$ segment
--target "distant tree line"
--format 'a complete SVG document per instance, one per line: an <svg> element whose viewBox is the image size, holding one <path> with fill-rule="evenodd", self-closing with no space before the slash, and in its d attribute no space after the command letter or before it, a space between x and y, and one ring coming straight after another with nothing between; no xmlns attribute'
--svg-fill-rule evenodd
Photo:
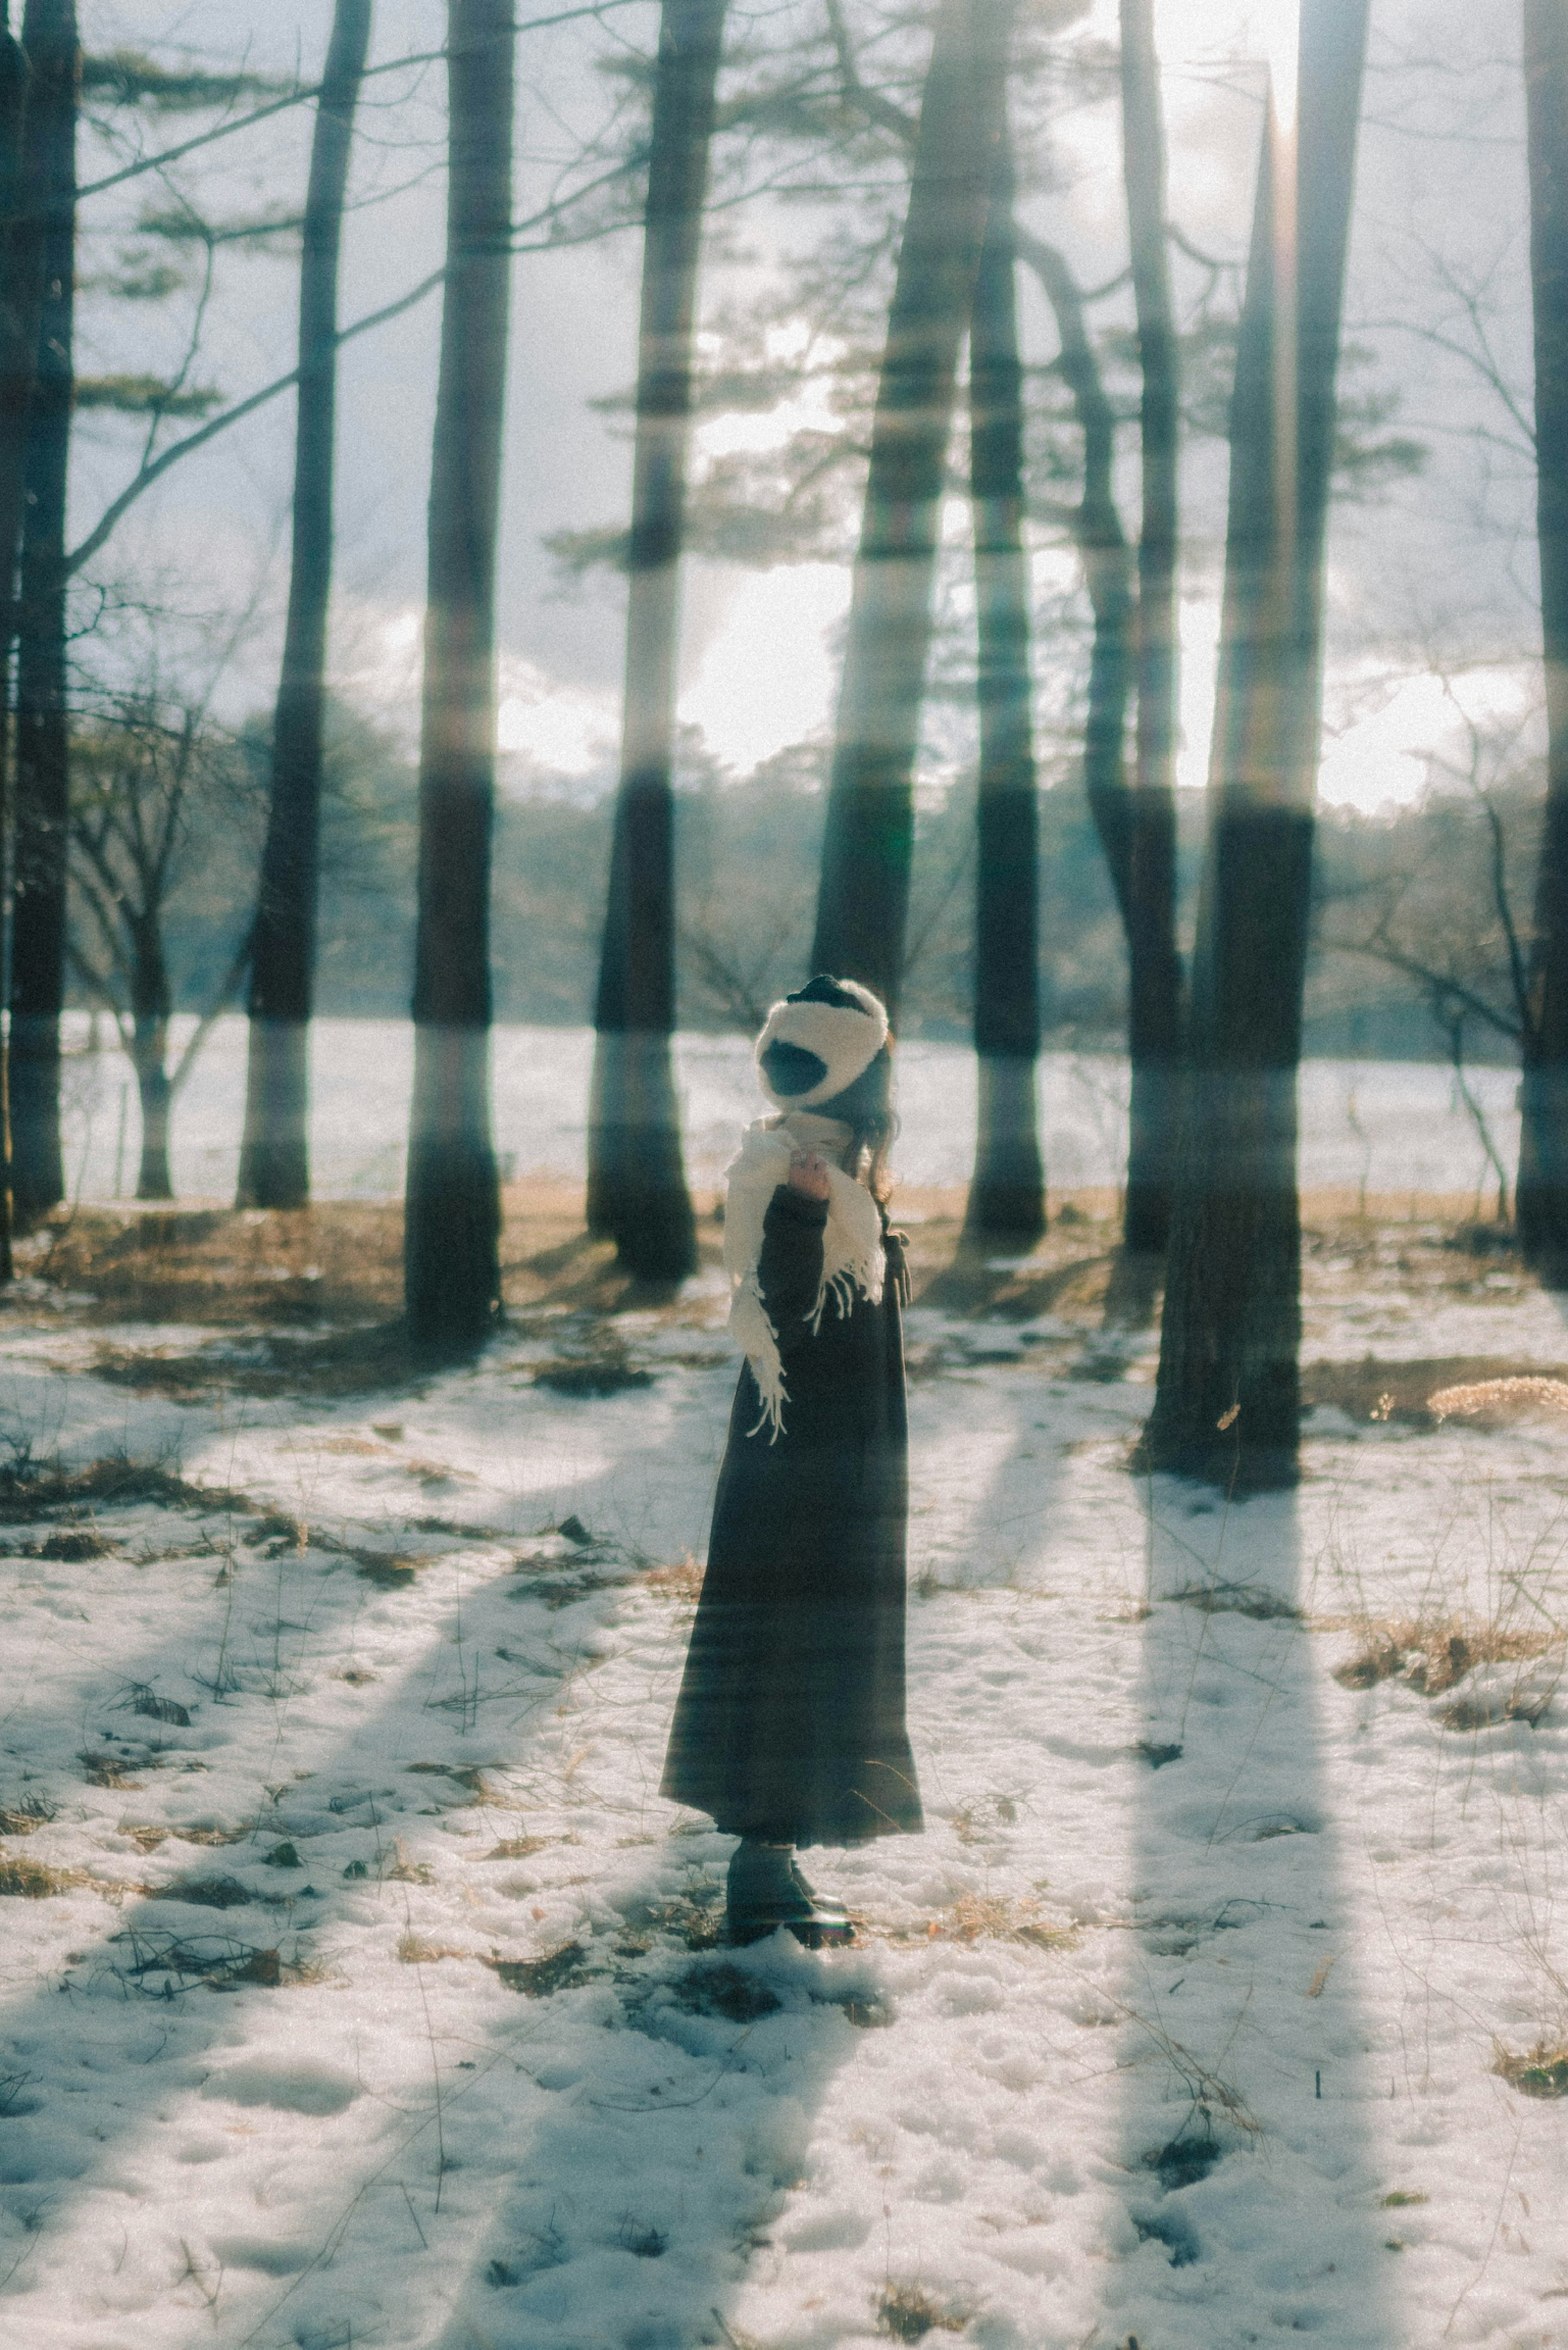
<svg viewBox="0 0 1568 2350"><path fill-rule="evenodd" d="M1508 1063L1519 1054L1506 931L1495 893L1493 817L1501 830L1512 909L1528 910L1539 818L1539 782L1517 756L1479 795L1459 776L1438 773L1422 801L1377 816L1334 806L1320 811L1312 946L1305 991L1303 1051L1331 1057L1450 1059L1446 1003L1463 1010L1466 1059ZM778 755L744 779L727 777L688 740L675 782L677 1024L685 1030L753 1033L768 1003L796 979L809 951L824 814L825 751L806 746ZM325 736L316 1011L328 1017L406 1017L412 951L418 773L395 739L342 705L332 706ZM493 873L494 1016L521 1023L576 1027L591 1020L612 827L611 783L517 776L498 795ZM1070 772L1040 794L1039 977L1044 1050L1119 1050L1125 1041L1128 986L1125 938L1094 820ZM223 791L196 804L165 917L174 1008L200 1015L222 978L250 899L269 766L268 721L261 717L226 741ZM974 786L972 776L921 806L916 822L902 1033L950 1042L968 1041L973 974ZM1201 834L1202 795L1179 794L1179 920L1190 926ZM77 976L69 1000L86 1009L94 999Z"/></svg>

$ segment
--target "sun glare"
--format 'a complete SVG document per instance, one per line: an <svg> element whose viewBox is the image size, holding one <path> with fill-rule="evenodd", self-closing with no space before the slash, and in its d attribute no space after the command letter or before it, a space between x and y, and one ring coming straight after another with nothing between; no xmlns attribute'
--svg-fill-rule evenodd
<svg viewBox="0 0 1568 2350"><path fill-rule="evenodd" d="M1259 19L1264 54L1269 68L1272 99L1277 122L1283 128L1293 131L1297 102L1299 25L1299 0L1265 0Z"/></svg>

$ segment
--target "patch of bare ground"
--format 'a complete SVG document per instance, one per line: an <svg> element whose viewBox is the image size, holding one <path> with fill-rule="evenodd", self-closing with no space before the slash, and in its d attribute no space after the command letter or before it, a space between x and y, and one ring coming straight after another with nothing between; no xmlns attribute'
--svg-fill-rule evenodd
<svg viewBox="0 0 1568 2350"><path fill-rule="evenodd" d="M1029 1898L1014 1900L1001 1897L971 1893L963 1895L928 1925L928 1939L973 1942L984 1939L1003 1939L1052 1950L1072 1948L1077 1940L1076 1929L1046 1918L1037 1902Z"/></svg>
<svg viewBox="0 0 1568 2350"><path fill-rule="evenodd" d="M665 1598L681 1602L695 1602L700 1596L704 1577L704 1568L691 1553L679 1561L652 1568L639 1577L643 1586Z"/></svg>
<svg viewBox="0 0 1568 2350"><path fill-rule="evenodd" d="M1521 1624L1476 1617L1375 1619L1364 1617L1318 1619L1324 1628L1353 1628L1357 1638L1352 1655L1334 1669L1334 1678L1349 1690L1366 1690L1396 1679L1428 1699L1457 1692L1436 1716L1444 1727L1461 1731L1485 1729L1509 1721L1538 1725L1552 1705L1564 1662L1565 1635L1558 1627L1545 1622Z"/></svg>
<svg viewBox="0 0 1568 2350"><path fill-rule="evenodd" d="M418 1391L441 1364L410 1348L400 1323L402 1213L398 1201L327 1201L298 1212L237 1211L212 1204L97 1206L62 1213L21 1245L26 1279L2 1297L7 1320L50 1328L146 1323L185 1326L188 1340L140 1347L106 1330L92 1368L109 1382L194 1403L234 1393L322 1399ZM681 1358L669 1351L673 1332L713 1326L724 1310L716 1281L722 1233L712 1192L696 1194L702 1283L683 1290L638 1284L616 1268L611 1246L585 1232L581 1186L533 1179L505 1189L502 1255L508 1336L532 1346L516 1366L520 1379L586 1401L643 1387ZM975 1247L962 1238L963 1189L909 1187L896 1192L892 1211L907 1237L915 1303L962 1320L1014 1325L1050 1316L1055 1339L1078 1347L1072 1376L1127 1378L1125 1347L1095 1349L1108 1331L1152 1328L1159 1305L1158 1266L1119 1251L1119 1199L1108 1189L1052 1195L1050 1229L1034 1249L1017 1254ZM1492 1230L1476 1225L1468 1199L1367 1199L1343 1191L1305 1195L1303 1283L1308 1309L1387 1292L1407 1301L1483 1294L1491 1303L1528 1280ZM1429 1426L1429 1395L1463 1382L1551 1373L1553 1367L1458 1357L1414 1364L1308 1365L1307 1401ZM941 1376L966 1366L924 1338L910 1347L911 1376ZM650 1315L662 1330L660 1357L650 1363L615 1316Z"/></svg>
<svg viewBox="0 0 1568 2350"><path fill-rule="evenodd" d="M1480 1425L1500 1425L1532 1404L1529 1390L1568 1381L1568 1365L1558 1367L1495 1357L1460 1357L1389 1360L1369 1355L1358 1362L1314 1362L1303 1365L1302 1383L1303 1404L1334 1406L1356 1422L1392 1422L1430 1430L1447 1417L1473 1416ZM1501 1388L1511 1389L1512 1395L1482 1394L1473 1413L1452 1402L1434 1404L1437 1399Z"/></svg>
<svg viewBox="0 0 1568 2350"><path fill-rule="evenodd" d="M1425 1695L1438 1695L1453 1688L1480 1664L1534 1660L1562 1648L1564 1636L1555 1627L1514 1627L1477 1618L1454 1616L1438 1619L1406 1618L1330 1617L1319 1619L1323 1628L1354 1627L1358 1637L1354 1656L1334 1669L1334 1678L1347 1689L1368 1689L1397 1676Z"/></svg>
<svg viewBox="0 0 1568 2350"><path fill-rule="evenodd" d="M1498 2047L1491 2070L1525 2095L1542 2099L1554 2099L1568 2096L1568 2042L1559 2038L1541 2040L1528 2052L1515 2053Z"/></svg>
<svg viewBox="0 0 1568 2350"><path fill-rule="evenodd" d="M973 2311L939 2301L920 2283L889 2282L877 2297L876 2307L878 2332L898 2343L919 2343L935 2330L956 2334L966 2330Z"/></svg>

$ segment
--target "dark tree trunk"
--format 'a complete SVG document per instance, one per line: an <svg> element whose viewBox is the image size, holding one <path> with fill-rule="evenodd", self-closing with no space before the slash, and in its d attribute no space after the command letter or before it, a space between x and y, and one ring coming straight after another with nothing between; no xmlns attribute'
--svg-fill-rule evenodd
<svg viewBox="0 0 1568 2350"><path fill-rule="evenodd" d="M897 1014L904 956L913 830L913 775L931 627L932 588L960 350L969 322L993 175L1003 77L998 60L1006 14L991 0L940 0L915 147L909 200L880 373L859 547L856 563L825 832L813 968L868 983Z"/></svg>
<svg viewBox="0 0 1568 2350"><path fill-rule="evenodd" d="M418 1344L462 1347L478 1343L500 1315L499 1186L491 1129L489 905L494 759L494 581L508 328L514 38L511 0L450 0L448 255L429 510L429 567L421 722L414 1079L406 1187L405 1299L410 1333Z"/></svg>
<svg viewBox="0 0 1568 2350"><path fill-rule="evenodd" d="M1532 1263L1555 1284L1568 1281L1568 23L1557 0L1524 0L1523 21L1531 206L1531 267L1533 301L1538 532L1548 738L1547 790L1537 888L1535 964L1523 1041L1521 1151L1515 1209L1521 1241Z"/></svg>
<svg viewBox="0 0 1568 2350"><path fill-rule="evenodd" d="M9 8L0 11L0 218L7 224L0 232L0 933L5 930L5 873L12 835L9 671L17 622L17 573L23 514L27 431L37 363L45 255L46 219L37 180L44 161L26 130L30 73L24 49L9 31ZM0 1284L12 1279L13 1201L9 1034L0 1023ZM9 941L0 937L0 972L9 964Z"/></svg>
<svg viewBox="0 0 1568 2350"><path fill-rule="evenodd" d="M1143 1446L1146 1464L1251 1489L1294 1480L1299 1440L1300 1228L1296 1173L1296 1098L1320 717L1323 565L1334 424L1334 388L1367 10L1366 0L1303 0L1301 16L1299 137L1272 120L1265 131L1231 411L1230 516L1208 840L1193 973L1189 1086L1173 1211L1157 1399Z"/></svg>
<svg viewBox="0 0 1568 2350"><path fill-rule="evenodd" d="M1046 1230L1044 1176L1038 1139L1036 1064L1040 1045L1038 812L1032 721L1030 579L1023 543L1023 406L1016 313L1012 161L1005 127L998 147L994 190L974 285L970 344L971 481L975 546L980 736L974 1003L979 1102L976 1162L966 1213L966 1233L976 1240L1029 1246Z"/></svg>
<svg viewBox="0 0 1568 2350"><path fill-rule="evenodd" d="M291 580L281 672L274 721L270 801L252 946L246 1108L238 1180L238 1205L293 1209L309 1199L306 1049L314 985L327 639L331 580L338 260L354 113L370 34L372 0L337 0L317 108L304 221Z"/></svg>
<svg viewBox="0 0 1568 2350"><path fill-rule="evenodd" d="M675 1012L673 789L680 564L684 531L692 360L700 250L726 0L664 0L653 97L640 312L622 754L596 1013L597 1041L589 1138L588 1219L592 1228L615 1237L620 1264L643 1278L679 1281L696 1268L695 1225L684 1172L670 1047Z"/></svg>
<svg viewBox="0 0 1568 2350"><path fill-rule="evenodd" d="M1140 434L1142 501L1136 630L1137 756L1129 828L1127 917L1129 971L1130 1128L1123 1240L1130 1251L1163 1253L1168 1243L1179 1109L1181 980L1175 926L1177 829L1174 777L1178 723L1179 354L1170 292L1165 213L1165 140L1151 0L1121 0L1121 80L1125 175L1141 371Z"/></svg>
<svg viewBox="0 0 1568 2350"><path fill-rule="evenodd" d="M69 760L67 662L67 494L74 388L73 331L76 265L76 137L78 51L74 0L27 0L23 36L32 77L27 109L31 187L45 208L42 311L26 445L16 674L15 895L12 935L10 1094L15 1211L23 1227L46 1213L65 1196L60 1133L60 1019L65 994Z"/></svg>
<svg viewBox="0 0 1568 2350"><path fill-rule="evenodd" d="M1069 391L1083 440L1083 495L1070 524L1080 554L1093 619L1085 730L1084 778L1085 794L1116 899L1130 963L1144 968L1133 869L1137 806L1127 776L1126 748L1127 709L1134 678L1136 611L1132 558L1115 494L1116 415L1105 386L1087 326L1082 292L1063 254L1031 234L1020 233L1018 246L1044 288L1055 317L1060 340L1056 369Z"/></svg>

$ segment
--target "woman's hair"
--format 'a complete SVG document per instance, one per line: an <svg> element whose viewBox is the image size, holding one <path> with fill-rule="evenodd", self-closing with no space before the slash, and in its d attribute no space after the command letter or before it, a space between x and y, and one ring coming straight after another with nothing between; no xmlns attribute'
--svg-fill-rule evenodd
<svg viewBox="0 0 1568 2350"><path fill-rule="evenodd" d="M846 1154L847 1171L859 1176L863 1158L869 1154L864 1175L867 1185L878 1202L885 1204L893 1188L888 1160L900 1124L893 1106L891 1037L857 1079L837 1095L815 1106L815 1114L841 1120L853 1128L855 1137Z"/></svg>

